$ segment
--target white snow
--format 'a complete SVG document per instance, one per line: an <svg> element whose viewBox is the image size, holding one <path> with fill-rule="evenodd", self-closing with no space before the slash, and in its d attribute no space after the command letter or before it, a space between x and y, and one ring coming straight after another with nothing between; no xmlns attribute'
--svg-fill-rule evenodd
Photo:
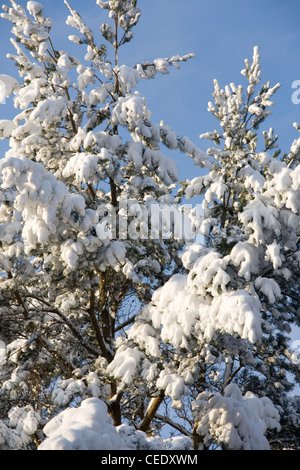
<svg viewBox="0 0 300 470"><path fill-rule="evenodd" d="M269 302L273 305L276 300L276 299L280 299L282 297L280 288L277 282L273 279L262 277L258 277L255 281L254 286L259 290L267 297Z"/></svg>
<svg viewBox="0 0 300 470"><path fill-rule="evenodd" d="M121 97L114 108L113 113L112 120L112 124L115 125L119 124L123 126L128 125L129 129L135 130L135 128L137 131L142 127L145 116L145 103L143 98L136 91L134 94L126 97Z"/></svg>
<svg viewBox="0 0 300 470"><path fill-rule="evenodd" d="M58 181L52 173L46 171L42 165L23 158L6 157L0 163L0 175L2 175L2 188L9 188L17 185L19 193L15 201L15 209L22 215L22 234L26 251L29 251L38 244L45 244L51 235L57 235L61 227L61 222L77 227L78 231L87 230L99 220L95 211L86 208L83 196L78 194L69 194L67 188L62 182ZM78 258L83 252L83 248L80 242L69 239L61 244L61 250L62 258L70 268L75 268ZM76 215L76 219L72 220L72 214Z"/></svg>
<svg viewBox="0 0 300 470"><path fill-rule="evenodd" d="M67 113L67 108L66 99L63 97L50 97L45 100L39 102L37 106L32 112L30 116L30 120L33 121L38 120L36 121L42 122L46 125L52 123L56 119L59 123L62 118L66 117Z"/></svg>
<svg viewBox="0 0 300 470"><path fill-rule="evenodd" d="M31 1L27 2L27 8L30 14L35 16L40 14L43 11L44 7L39 3L34 1Z"/></svg>
<svg viewBox="0 0 300 470"><path fill-rule="evenodd" d="M0 84L2 85L4 84L5 97L8 98L12 95L13 91L15 94L20 90L21 86L21 85L15 78L5 74L0 74Z"/></svg>
<svg viewBox="0 0 300 470"><path fill-rule="evenodd" d="M11 409L8 414L8 418L6 422L0 420L0 450L24 450L28 444L32 441L32 437L37 430L40 423L40 416L31 406L21 407L16 406Z"/></svg>
<svg viewBox="0 0 300 470"><path fill-rule="evenodd" d="M257 274L258 270L258 250L256 246L247 242L238 242L231 251L230 255L233 265L240 268L238 272L239 276L243 277L246 281L250 280L252 274Z"/></svg>
<svg viewBox="0 0 300 470"><path fill-rule="evenodd" d="M92 90L89 95L89 103L90 105L95 106L99 104L100 103L104 104L109 97L111 95L109 94L113 92L113 86L111 82L108 83L103 85Z"/></svg>
<svg viewBox="0 0 300 470"><path fill-rule="evenodd" d="M244 210L239 216L240 221L245 225L245 229L249 234L249 242L257 245L266 241L265 237L264 228L269 229L274 231L276 235L280 234L281 227L280 222L278 219L278 210L273 206L268 204L267 199L260 195L255 195L254 199L246 206Z"/></svg>
<svg viewBox="0 0 300 470"><path fill-rule="evenodd" d="M160 388L165 391L166 395L173 399L173 406L178 406L178 401L181 406L181 398L188 390L183 380L180 376L173 373L165 369L160 373L160 374L156 382L158 388Z"/></svg>
<svg viewBox="0 0 300 470"><path fill-rule="evenodd" d="M82 247L79 243L73 242L73 240L68 240L62 244L61 251L61 257L62 259L70 268L75 269L77 264L78 258L83 252L83 248Z"/></svg>
<svg viewBox="0 0 300 470"><path fill-rule="evenodd" d="M229 281L228 274L224 271L229 261L219 258L214 252L199 258L188 275L175 275L162 287L154 293L152 301L143 311L140 318L129 331L128 339L140 345L151 358L159 357L159 342L169 343L176 349L180 348L189 349L189 340L194 337L208 341L212 339L217 331L232 334L236 334L254 343L261 337L261 305L257 297L242 289L234 291L227 291L226 286ZM130 384L143 359L138 349L125 344L120 346L115 358L109 366L109 370L124 383ZM168 379L170 373L162 372L160 376L159 383L169 396L176 401L185 391L184 383L182 377L178 376ZM144 362L145 371L150 366ZM143 318L151 321L150 326Z"/></svg>
<svg viewBox="0 0 300 470"><path fill-rule="evenodd" d="M131 91L132 90L136 88L137 84L141 77L137 70L133 68L126 65L122 65L116 69L114 69L115 73L117 73L122 88L125 92L126 93L130 93Z"/></svg>
<svg viewBox="0 0 300 470"><path fill-rule="evenodd" d="M115 357L113 361L108 365L107 371L112 374L117 378L121 378L123 383L127 385L131 384L133 379L136 375L140 362L143 356L137 347L132 349L125 346L119 348Z"/></svg>
<svg viewBox="0 0 300 470"><path fill-rule="evenodd" d="M9 138L11 136L12 132L16 127L13 121L7 120L1 120L0 123L0 140Z"/></svg>
<svg viewBox="0 0 300 470"><path fill-rule="evenodd" d="M112 420L108 414L106 405L96 397L84 400L79 408L68 408L62 412L45 426L43 431L47 437L38 448L38 450L123 450L125 445L113 424Z"/></svg>
<svg viewBox="0 0 300 470"><path fill-rule="evenodd" d="M169 148L174 150L178 148L178 135L173 131L171 127L166 125L162 122L160 124L160 133L161 139L165 145Z"/></svg>
<svg viewBox="0 0 300 470"><path fill-rule="evenodd" d="M267 245L266 254L266 259L272 262L274 269L276 270L282 266L283 260L282 256L281 255L281 249L279 244L274 240L273 244Z"/></svg>
<svg viewBox="0 0 300 470"><path fill-rule="evenodd" d="M193 446L192 441L189 437L181 436L164 439L154 436L149 436L145 433L125 423L115 427L111 418L108 413L107 407L105 403L97 398L88 398L83 401L79 407L75 408L68 408L51 420L43 429L46 438L38 448L39 451L77 450L81 451L106 450L112 451L129 450L192 450ZM1 438L1 427L0 429L0 440Z"/></svg>
<svg viewBox="0 0 300 470"><path fill-rule="evenodd" d="M43 78L36 78L30 82L27 86L21 88L19 92L14 101L16 106L18 106L22 109L27 109L29 105L37 100L41 97L41 93L43 89L46 85L46 80ZM42 103L39 104L42 105Z"/></svg>
<svg viewBox="0 0 300 470"><path fill-rule="evenodd" d="M160 58L158 58L154 60L154 64L156 68L160 73L165 74L169 73L167 69L169 65L169 61L166 59Z"/></svg>
<svg viewBox="0 0 300 470"><path fill-rule="evenodd" d="M78 87L80 91L84 91L84 89L88 87L88 85L94 84L95 79L94 78L95 72L92 68L86 67L82 66L84 65L79 65L77 68L78 76L77 80L78 84Z"/></svg>
<svg viewBox="0 0 300 470"><path fill-rule="evenodd" d="M95 181L97 170L99 158L97 155L89 155L83 152L74 154L70 159L63 170L63 174L65 177L74 176L77 184L79 184L83 182L86 183L90 181Z"/></svg>
<svg viewBox="0 0 300 470"><path fill-rule="evenodd" d="M134 163L135 167L137 170L142 168L143 164L143 148L141 143L139 142L130 142L128 146L127 153L128 159Z"/></svg>

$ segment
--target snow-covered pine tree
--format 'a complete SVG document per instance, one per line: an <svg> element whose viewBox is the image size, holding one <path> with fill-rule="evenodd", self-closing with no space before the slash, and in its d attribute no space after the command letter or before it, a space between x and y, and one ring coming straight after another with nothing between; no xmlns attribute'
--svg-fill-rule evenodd
<svg viewBox="0 0 300 470"><path fill-rule="evenodd" d="M135 90L139 80L153 79L157 73L166 74L171 66L177 67L194 55L178 56L129 66L119 64L119 49L133 38L132 30L141 16L134 0L96 1L100 8L108 13L108 21L101 26L103 44L98 44L94 35L81 16L65 1L69 14L66 22L78 32L68 38L80 48L81 60L58 47L51 35L52 20L46 16L40 3L29 1L26 8L12 0L11 7L4 6L3 18L12 22L13 44L17 53L7 55L18 67L19 79L1 75L8 98L14 93L14 105L19 111L13 120L0 120L0 138L9 139L10 149L0 161L0 269L1 273L0 304L0 400L1 404L0 447L18 449L39 444L44 437L38 431L42 425L68 407L77 405L90 396L105 401L115 426L127 419L144 421L145 405L150 398L144 394L127 396L107 370L115 355L116 339L133 321L138 308L151 300L151 291L164 284L173 272L182 270L178 255L182 242L168 221L182 215L171 194L178 177L176 164L162 152L161 145L187 153L202 167L208 162L206 155L184 137L180 137L166 125L151 123L145 99Z"/></svg>
<svg viewBox="0 0 300 470"><path fill-rule="evenodd" d="M154 397L152 405L172 401L173 416L162 411L156 414L156 422L167 422L182 433L193 439L195 448L255 449L282 448L299 448L300 412L300 397L291 394L295 385L299 382L299 361L291 349L291 327L300 324L299 283L299 226L300 192L299 139L295 140L289 153L279 158L280 153L276 148L277 137L272 129L263 133L264 140L259 138L258 129L271 112L271 98L279 87L268 82L260 88L261 74L259 50L257 46L254 50L253 62L245 61L246 67L242 72L248 81L247 88L233 84L222 89L216 80L214 86L214 103L209 103L208 110L219 120L220 130L200 135L216 144L206 152L214 167L208 174L186 181L179 194L180 198L202 197L201 217L195 209L190 213L197 231L203 238L203 243L187 245L182 260L186 273L178 273L154 293L151 303L143 309L128 332L126 339L121 339L116 356L108 368L120 381L119 389L141 387L140 376L151 377L147 388ZM132 356L136 356L136 368L128 372Z"/></svg>
<svg viewBox="0 0 300 470"><path fill-rule="evenodd" d="M299 447L299 398L288 396L300 368L289 349L289 324L299 324L299 245L299 139L293 143L290 153L282 158L271 154L277 139L271 130L265 134L265 147L258 151L257 128L270 112L270 99L277 88L267 83L259 92L260 70L258 48L254 52L253 63L242 72L250 82L244 97L243 88L232 84L223 91L215 81L215 103L208 107L219 120L223 130L204 135L218 145L204 154L186 138L180 138L168 126L152 124L145 100L134 90L139 80L151 78L191 56L158 59L129 67L118 63L119 47L130 41L140 13L134 0L96 1L102 9L108 10L109 20L100 28L106 45L96 45L94 34L66 1L70 14L66 23L80 31L69 39L87 49L83 60L58 49L51 39L51 20L44 16L41 4L29 1L26 9L11 0L12 8L5 7L3 16L14 23L16 55L9 55L18 65L22 82L2 74L8 96L15 93L14 103L21 112L12 120L0 121L1 138L10 138L10 149L0 164L1 186L0 232L1 248L1 328L0 349L1 385L0 448L83 449L117 449L201 448L263 449L272 446ZM196 235L203 235L204 244L190 244L182 237L163 238L157 219L151 217L159 208L168 233L170 210L174 220L181 210L172 198L173 185L177 178L176 166L160 151L160 143L190 155L198 166L206 166L209 174L186 182L178 197L204 196L202 215L193 209L190 215ZM166 424L180 436L176 438L158 437ZM136 318L141 303L145 305ZM185 243L185 252L178 256Z"/></svg>

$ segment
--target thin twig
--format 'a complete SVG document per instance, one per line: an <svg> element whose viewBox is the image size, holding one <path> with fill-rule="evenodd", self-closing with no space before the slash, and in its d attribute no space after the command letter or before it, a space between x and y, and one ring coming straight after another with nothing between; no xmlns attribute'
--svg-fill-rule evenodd
<svg viewBox="0 0 300 470"><path fill-rule="evenodd" d="M156 419L160 419L159 420L164 422L164 423L169 425L180 432L184 435L189 437L192 438L192 433L191 433L188 431L181 425L177 423L172 420L167 416L164 416L156 413L155 416Z"/></svg>
<svg viewBox="0 0 300 470"><path fill-rule="evenodd" d="M53 307L49 302L44 299L39 297L32 294L27 294L26 297L33 298L47 307L47 309L43 309L49 313L53 313L59 316L63 321L70 329L80 342L85 348L88 352L95 356L101 356L102 353L103 352L89 345L85 339L82 336L79 331L65 315L62 311L57 308Z"/></svg>

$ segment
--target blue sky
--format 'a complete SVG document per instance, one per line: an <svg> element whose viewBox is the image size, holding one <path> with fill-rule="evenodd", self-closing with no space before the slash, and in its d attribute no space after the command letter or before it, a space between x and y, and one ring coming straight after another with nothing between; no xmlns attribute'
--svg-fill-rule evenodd
<svg viewBox="0 0 300 470"><path fill-rule="evenodd" d="M300 0L253 0L249 2L241 0L139 0L138 5L142 11L142 16L138 25L134 30L135 39L124 47L120 55L120 62L133 65L144 60L151 60L158 57L169 57L177 53L183 55L191 52L195 53L195 58L184 64L179 72L173 68L169 76L161 75L152 80L140 83L139 89L146 98L148 107L152 112L152 122L163 120L168 124L180 135L187 135L199 146L205 148L206 142L199 140L199 134L218 128L218 123L207 111L207 103L212 99L213 79L217 77L222 87L231 82L246 85L246 80L240 74L245 58L252 59L252 50L255 45L261 46L263 82L270 80L274 86L278 81L283 85L274 97L275 105L273 115L265 124L265 128L273 127L279 136L279 144L283 151L288 151L291 143L299 135L292 125L294 121L300 122L300 106L292 103L292 82L300 79L300 28L299 24L300 12ZM62 0L44 0L43 4L45 8L45 13L54 20L52 38L56 48L68 50L76 55L78 49L65 38L70 34L76 34L75 30L64 25L68 12ZM69 0L74 9L78 10L93 30L101 43L100 25L107 20L106 11L99 8L96 4L96 0ZM10 42L10 22L0 18L0 73L16 75L16 69L11 60L6 59L6 52L15 52ZM200 173L185 156L172 153L178 164L181 178L191 178ZM10 118L15 111L12 106L12 100L7 100L6 105L0 105L0 119ZM0 151L3 155L8 143L0 141ZM20 0L19 4L26 5L26 1Z"/></svg>

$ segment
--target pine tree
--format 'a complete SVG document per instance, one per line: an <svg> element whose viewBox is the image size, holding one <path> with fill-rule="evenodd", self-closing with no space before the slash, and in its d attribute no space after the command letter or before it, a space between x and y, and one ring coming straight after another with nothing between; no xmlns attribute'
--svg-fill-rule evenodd
<svg viewBox="0 0 300 470"><path fill-rule="evenodd" d="M8 97L14 94L14 104L20 111L13 120L0 120L0 138L10 139L10 149L0 163L1 193L0 232L1 310L1 416L4 428L1 444L12 448L32 444L32 430L21 439L15 428L14 416L18 412L21 424L30 413L34 419L33 430L63 409L95 396L104 400L115 425L121 425L122 416L137 400L122 408L123 392L118 392L115 379L107 375L107 366L114 358L117 339L132 322L139 308L151 300L151 292L165 283L172 273L181 269L180 250L183 238L174 237L174 223L169 223L171 213L173 218L182 215L172 194L178 178L176 163L162 152L161 145L188 153L203 167L207 157L185 137L180 137L163 123L153 124L144 98L135 90L139 81L154 78L157 73L168 74L168 69L192 58L193 54L149 61L131 66L119 65L119 48L130 42L141 13L133 0L122 1L96 2L108 15L108 22L101 25L103 44L97 45L94 35L81 16L65 1L69 13L67 24L77 30L78 34L69 36L70 41L85 49L82 60L60 49L51 38L52 20L44 15L43 5L29 0L27 10L13 0L10 7L4 6L3 18L12 22L16 55L8 54L18 67L20 81L6 75L0 75Z"/></svg>
<svg viewBox="0 0 300 470"><path fill-rule="evenodd" d="M16 54L7 55L17 64L20 80L1 74L7 97L14 95L14 104L20 111L13 120L0 120L0 137L9 139L10 149L0 161L0 402L0 448L7 449L179 449L258 449L299 447L300 401L290 394L299 377L299 362L290 345L290 325L299 325L299 157L300 139L294 141L288 154L281 156L276 147L277 138L272 129L263 133L264 144L259 143L258 128L270 114L271 99L279 86L268 83L258 90L261 78L259 50L255 47L252 65L248 60L242 73L248 81L247 91L230 83L223 91L216 80L210 111L219 120L222 130L201 135L215 143L205 154L186 137L181 137L164 123L153 124L145 99L136 91L140 80L150 79L194 57L190 54L128 66L119 64L119 48L130 42L141 13L135 0L96 1L109 19L101 27L103 45L99 45L94 33L66 0L67 24L78 31L68 39L84 50L83 60L57 48L51 36L52 21L44 15L43 5L29 0L26 9L12 0L11 7L4 6L2 17L12 22ZM207 174L185 182L178 191L178 173L174 161L163 154L163 147L188 154L198 168L206 168ZM202 197L202 207L190 207L185 201ZM165 439L166 425L171 430Z"/></svg>
<svg viewBox="0 0 300 470"><path fill-rule="evenodd" d="M214 104L210 102L208 109L218 120L222 130L202 134L201 138L210 139L216 145L207 151L213 167L209 173L185 182L178 195L180 199L202 196L202 206L190 214L197 233L202 235L204 243L187 245L181 259L187 272L177 274L153 294L152 302L143 309L120 347L110 368L123 386L140 386L137 378L142 373L137 369L132 371L130 379L122 377L122 365L126 364L126 359L137 347L145 362L143 374L152 374L149 388L158 403L170 399L177 419L171 421L175 429L180 422L182 432L193 439L195 448L258 449L299 447L299 397L291 395L294 385L299 382L299 362L291 351L290 331L293 325L299 324L299 139L293 143L290 153L280 158L273 129L263 133L264 142L259 142L258 128L270 114L271 98L281 85L272 86L269 81L258 90L261 74L259 50L257 46L254 50L253 62L245 61L246 67L242 72L248 81L247 90L232 83L223 90L216 79L214 83ZM168 415L157 418L163 422L168 422Z"/></svg>

